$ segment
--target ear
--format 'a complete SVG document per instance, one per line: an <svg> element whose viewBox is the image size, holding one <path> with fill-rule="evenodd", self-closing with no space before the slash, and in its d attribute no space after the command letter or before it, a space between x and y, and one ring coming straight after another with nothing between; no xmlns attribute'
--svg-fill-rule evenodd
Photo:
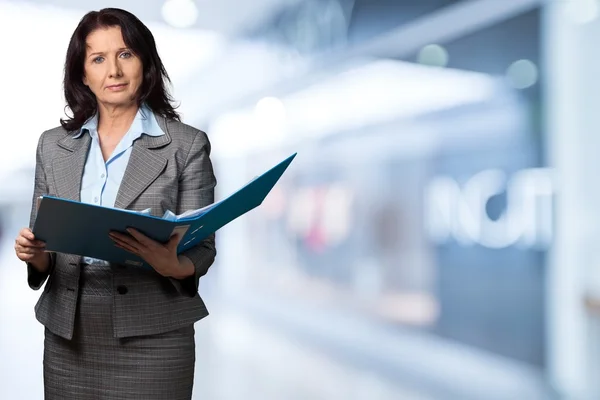
<svg viewBox="0 0 600 400"><path fill-rule="evenodd" d="M84 85L89 87L88 81L86 76L84 74L83 79L83 81L82 79Z"/></svg>

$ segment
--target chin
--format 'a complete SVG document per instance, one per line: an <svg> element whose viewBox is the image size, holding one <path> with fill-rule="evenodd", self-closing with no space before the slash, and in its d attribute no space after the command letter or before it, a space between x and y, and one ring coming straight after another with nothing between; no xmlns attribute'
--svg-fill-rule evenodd
<svg viewBox="0 0 600 400"><path fill-rule="evenodd" d="M119 106L119 107L130 106L136 103L136 101L135 97L133 98L129 95L125 95L119 94L119 96L109 96L99 101L107 105L109 105L114 107Z"/></svg>

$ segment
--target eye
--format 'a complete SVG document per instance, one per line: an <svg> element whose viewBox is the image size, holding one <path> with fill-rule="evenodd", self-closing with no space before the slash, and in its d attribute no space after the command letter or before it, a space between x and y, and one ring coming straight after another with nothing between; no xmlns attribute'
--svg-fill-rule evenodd
<svg viewBox="0 0 600 400"><path fill-rule="evenodd" d="M122 58L126 58L124 59L130 58L132 57L132 53L128 51L126 51L120 54L121 59Z"/></svg>
<svg viewBox="0 0 600 400"><path fill-rule="evenodd" d="M92 61L94 63L100 63L105 59L101 56L97 56L99 57L95 57Z"/></svg>

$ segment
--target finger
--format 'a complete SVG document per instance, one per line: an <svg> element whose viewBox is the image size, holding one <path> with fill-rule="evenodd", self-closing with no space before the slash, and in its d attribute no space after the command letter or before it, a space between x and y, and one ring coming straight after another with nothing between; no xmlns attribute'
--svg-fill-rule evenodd
<svg viewBox="0 0 600 400"><path fill-rule="evenodd" d="M113 239L117 239L123 242L128 243L134 246L137 242L137 240L131 236L120 232L110 231L109 236Z"/></svg>
<svg viewBox="0 0 600 400"><path fill-rule="evenodd" d="M28 228L24 228L20 231L19 235L31 241L35 240L35 236L32 231Z"/></svg>
<svg viewBox="0 0 600 400"><path fill-rule="evenodd" d="M125 243L115 241L115 246L136 255L138 254L137 249Z"/></svg>
<svg viewBox="0 0 600 400"><path fill-rule="evenodd" d="M121 240L120 238L115 237L111 237L115 244L127 250L128 251L133 252L137 254L139 252L138 247L138 245L133 243L130 241Z"/></svg>
<svg viewBox="0 0 600 400"><path fill-rule="evenodd" d="M117 237L111 237L114 243L131 252L137 255L141 255L145 252L147 248L142 244L132 238L125 236L125 240Z"/></svg>
<svg viewBox="0 0 600 400"><path fill-rule="evenodd" d="M19 231L18 237L17 235L16 241L19 241L23 243L30 242L36 242L35 237L31 231L31 230L27 228L24 228ZM42 243L44 242L42 241L36 241Z"/></svg>
<svg viewBox="0 0 600 400"><path fill-rule="evenodd" d="M43 253L45 252L37 248L30 248L24 247L26 248L20 247L16 247L15 249L17 253L17 254L30 255L34 255L32 256L38 255Z"/></svg>
<svg viewBox="0 0 600 400"><path fill-rule="evenodd" d="M27 244L29 243L22 244L16 241L14 247L16 251L21 251L29 253L41 253L45 251L45 245L40 245L42 246Z"/></svg>
<svg viewBox="0 0 600 400"><path fill-rule="evenodd" d="M123 235L121 235L109 234L110 237L114 242L119 244L124 245L131 247L136 247L135 240L133 240Z"/></svg>
<svg viewBox="0 0 600 400"><path fill-rule="evenodd" d="M133 228L126 228L127 232L131 234L137 241L147 246L151 246L151 245L155 244L155 241Z"/></svg>
<svg viewBox="0 0 600 400"><path fill-rule="evenodd" d="M116 244L116 246L132 254L140 256L138 255L140 255L138 251L134 248L130 246L124 246Z"/></svg>
<svg viewBox="0 0 600 400"><path fill-rule="evenodd" d="M45 242L41 241L34 240L34 241L28 239L24 237L20 236L15 241L15 243L24 247L34 247L43 248L46 246Z"/></svg>
<svg viewBox="0 0 600 400"><path fill-rule="evenodd" d="M15 249L16 249L29 252L35 252L40 253L45 251L45 245L37 245L30 243L32 242L25 241L24 243L21 241L15 241Z"/></svg>
<svg viewBox="0 0 600 400"><path fill-rule="evenodd" d="M20 243L25 247L46 248L46 243L42 241L27 241L23 243Z"/></svg>
<svg viewBox="0 0 600 400"><path fill-rule="evenodd" d="M172 249L176 249L178 245L181 235L178 233L174 233L176 234L172 235L167 244L166 247L172 250Z"/></svg>
<svg viewBox="0 0 600 400"><path fill-rule="evenodd" d="M35 259L35 255L25 254L17 254L17 256L21 261L25 262L29 262Z"/></svg>

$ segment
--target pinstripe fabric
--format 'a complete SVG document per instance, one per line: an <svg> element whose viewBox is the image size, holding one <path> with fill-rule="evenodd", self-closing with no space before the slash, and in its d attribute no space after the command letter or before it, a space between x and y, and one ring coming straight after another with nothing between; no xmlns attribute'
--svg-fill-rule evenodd
<svg viewBox="0 0 600 400"><path fill-rule="evenodd" d="M118 339L113 337L112 320L112 288L110 267L101 266L86 266L82 271L80 292L73 340L67 340L46 329L44 347L44 383L46 400L99 400L103 399L178 400L190 400L192 393L195 356L194 331L193 325L161 334Z"/></svg>
<svg viewBox="0 0 600 400"><path fill-rule="evenodd" d="M53 254L49 274L40 274L28 265L28 284L36 291L46 283L35 309L37 319L46 327L45 350L45 383L49 399L139 399L189 399L193 374L193 323L207 316L208 312L198 292L198 279L207 272L216 255L214 234L195 247L183 254L195 265L195 275L182 281L163 277L154 271L113 264L108 266L104 278L87 276L90 266L82 265L82 257L61 253ZM144 135L134 143L131 155L115 201L115 207L137 210L151 208L153 215L160 216L168 209L180 213L186 210L200 208L213 202L216 182L210 158L210 143L205 133L182 123L158 117L158 122L165 135L155 137ZM44 194L80 201L81 178L90 142L89 134L77 137L59 127L43 133L38 141L34 194L30 223L32 227L36 217L36 198ZM90 295L90 287L96 287L96 295Z"/></svg>

